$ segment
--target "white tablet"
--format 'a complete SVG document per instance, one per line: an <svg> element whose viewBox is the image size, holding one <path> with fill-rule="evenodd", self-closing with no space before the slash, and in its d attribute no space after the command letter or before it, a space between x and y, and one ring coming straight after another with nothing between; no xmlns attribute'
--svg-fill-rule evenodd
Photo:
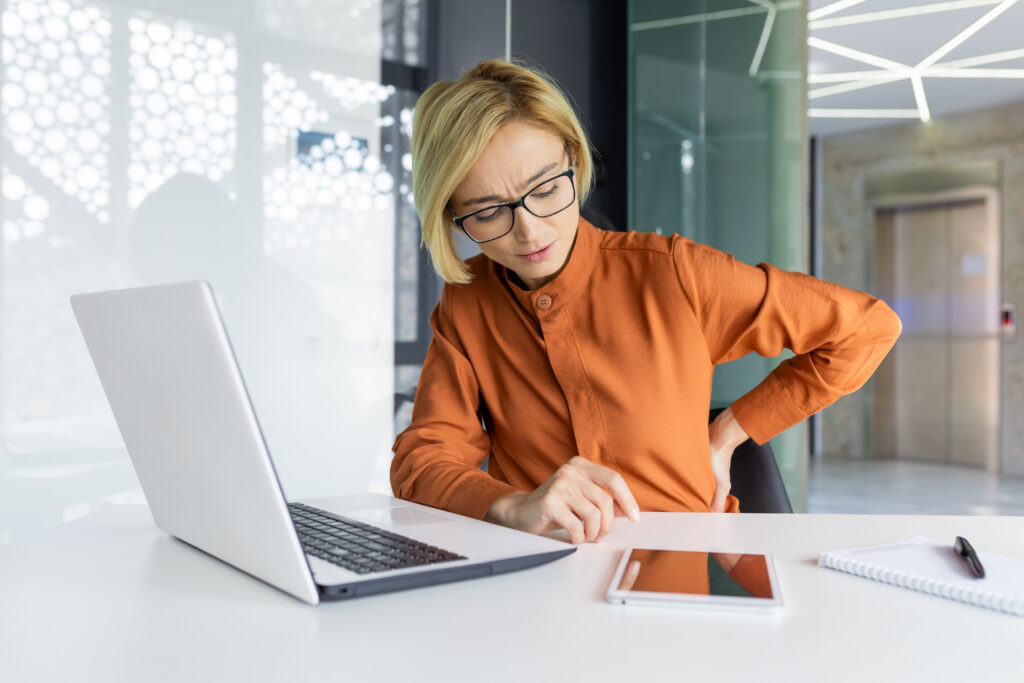
<svg viewBox="0 0 1024 683"><path fill-rule="evenodd" d="M773 559L770 555L760 554L647 549L630 547L625 550L607 591L607 599L612 603L694 607L724 610L751 610L777 614L783 606Z"/></svg>

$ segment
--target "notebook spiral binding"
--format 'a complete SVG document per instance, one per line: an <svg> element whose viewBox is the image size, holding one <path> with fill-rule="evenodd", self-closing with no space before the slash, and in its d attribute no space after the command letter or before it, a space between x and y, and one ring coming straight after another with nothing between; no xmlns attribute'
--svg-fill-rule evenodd
<svg viewBox="0 0 1024 683"><path fill-rule="evenodd" d="M836 554L824 553L821 557L821 564L827 567L880 582L905 588L985 608L1024 617L1024 601L983 590L918 576L865 562L848 556L842 557Z"/></svg>

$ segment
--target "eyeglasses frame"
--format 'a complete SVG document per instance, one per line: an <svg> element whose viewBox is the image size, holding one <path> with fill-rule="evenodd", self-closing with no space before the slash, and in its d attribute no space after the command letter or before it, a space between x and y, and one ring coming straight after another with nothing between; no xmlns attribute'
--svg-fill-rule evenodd
<svg viewBox="0 0 1024 683"><path fill-rule="evenodd" d="M574 168L571 164L567 170L543 180L536 184L527 192L515 201L492 204L464 215L456 217L453 210L448 206L449 213L453 222L469 239L478 244L490 242L501 238L508 234L514 229L515 221L515 209L522 207L531 214L539 218L546 218L557 214L569 208L576 200L577 196L574 179ZM573 191L573 198L566 206L550 214L540 215L531 210L525 203L526 198L542 186L563 176L568 177ZM463 224L465 220L477 214L507 206L512 212L512 219L509 229L500 235L484 240L477 240L466 230Z"/></svg>

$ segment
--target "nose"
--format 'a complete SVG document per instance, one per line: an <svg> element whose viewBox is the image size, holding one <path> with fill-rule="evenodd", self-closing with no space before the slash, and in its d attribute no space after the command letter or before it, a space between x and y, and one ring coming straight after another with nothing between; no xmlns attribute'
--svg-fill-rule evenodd
<svg viewBox="0 0 1024 683"><path fill-rule="evenodd" d="M543 220L535 216L522 206L515 208L514 225L513 232L517 240L524 243L532 243L544 229Z"/></svg>

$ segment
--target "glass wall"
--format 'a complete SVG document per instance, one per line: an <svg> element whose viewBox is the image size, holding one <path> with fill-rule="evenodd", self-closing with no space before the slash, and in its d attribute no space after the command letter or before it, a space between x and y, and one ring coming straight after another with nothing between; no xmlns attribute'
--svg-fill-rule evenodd
<svg viewBox="0 0 1024 683"><path fill-rule="evenodd" d="M804 2L757 0L630 0L629 227L636 230L680 234L731 253L747 263L767 262L787 270L807 271L805 66L806 10ZM712 404L726 406L757 384L779 361L752 355L716 369ZM795 509L804 509L807 454L806 428L800 425L772 441Z"/></svg>
<svg viewBox="0 0 1024 683"><path fill-rule="evenodd" d="M425 50L420 0L8 0L2 3L2 169L0 279L0 544L91 511L105 502L143 501L132 469L67 300L72 293L199 278L212 282L286 493L293 497L366 490L387 491L393 429L394 345L418 314L403 265L418 239L409 183L408 133L415 93L385 77L422 63Z"/></svg>

